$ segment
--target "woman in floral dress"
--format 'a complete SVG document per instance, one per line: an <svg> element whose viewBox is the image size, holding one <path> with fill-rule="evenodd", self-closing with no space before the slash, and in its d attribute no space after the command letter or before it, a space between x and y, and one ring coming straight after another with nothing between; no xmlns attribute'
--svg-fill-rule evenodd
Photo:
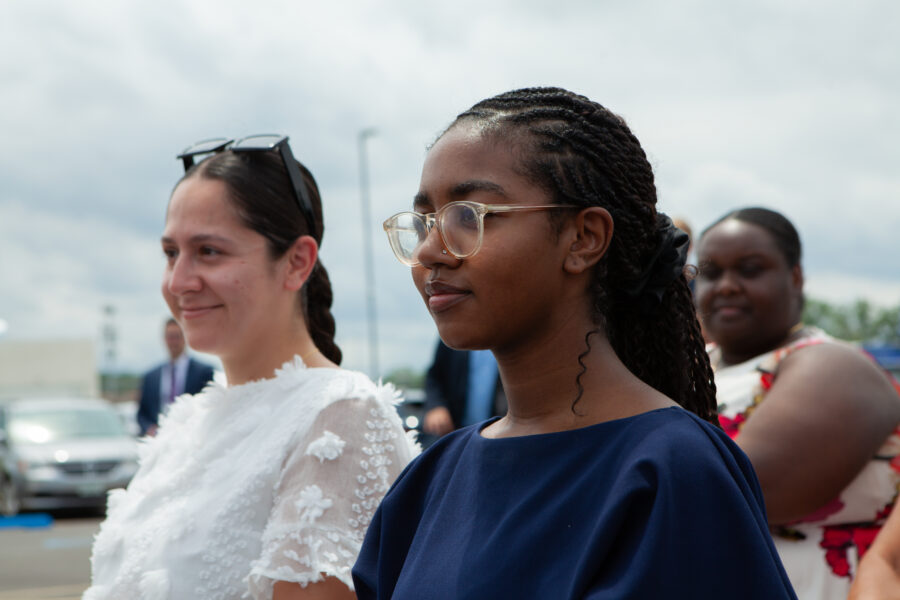
<svg viewBox="0 0 900 600"><path fill-rule="evenodd" d="M748 455L759 477L776 546L800 600L845 600L858 563L893 506L900 481L900 440L895 429L900 419L900 400L888 376L858 349L802 324L803 286L800 239L793 225L780 214L760 207L731 212L703 232L698 244L699 275L696 281L697 304L710 344L710 356L715 375L721 424Z"/></svg>

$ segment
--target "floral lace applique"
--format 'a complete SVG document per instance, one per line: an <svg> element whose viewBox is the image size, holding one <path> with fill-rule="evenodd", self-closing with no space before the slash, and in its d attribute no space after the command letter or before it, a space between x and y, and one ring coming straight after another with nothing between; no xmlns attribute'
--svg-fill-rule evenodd
<svg viewBox="0 0 900 600"><path fill-rule="evenodd" d="M325 430L323 435L312 442L307 447L306 454L314 456L319 459L320 463L326 460L334 460L341 455L346 444L346 442L332 432Z"/></svg>
<svg viewBox="0 0 900 600"><path fill-rule="evenodd" d="M362 374L334 369L309 369L297 358L279 369L275 378L229 387L219 384L173 407L159 435L141 442L141 470L127 490L111 493L108 515L96 539L93 552L93 584L84 596L93 600L112 598L200 598L207 600L270 598L276 581L293 581L303 586L333 576L352 589L351 571L367 524L388 486L417 450L406 438L393 406L397 393L391 386L378 387Z"/></svg>
<svg viewBox="0 0 900 600"><path fill-rule="evenodd" d="M299 514L299 518L298 527L313 524L323 513L334 504L330 498L326 498L321 488L317 485L313 484L305 487L300 493L298 498L295 503L295 507Z"/></svg>

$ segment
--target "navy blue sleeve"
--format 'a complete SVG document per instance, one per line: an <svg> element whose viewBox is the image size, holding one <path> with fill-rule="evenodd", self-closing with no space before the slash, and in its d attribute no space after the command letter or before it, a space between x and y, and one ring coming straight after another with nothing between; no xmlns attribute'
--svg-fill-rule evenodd
<svg viewBox="0 0 900 600"><path fill-rule="evenodd" d="M760 487L748 459L725 435L696 421L696 431L670 439L663 435L650 441L657 446L649 452L636 452L635 460L622 471L625 480L619 488L629 491L616 503L618 514L606 516L605 523L616 522L622 524L615 532L615 549L601 552L607 559L599 567L584 597L593 600L609 600L621 598L726 598L737 600L796 598L770 537Z"/></svg>

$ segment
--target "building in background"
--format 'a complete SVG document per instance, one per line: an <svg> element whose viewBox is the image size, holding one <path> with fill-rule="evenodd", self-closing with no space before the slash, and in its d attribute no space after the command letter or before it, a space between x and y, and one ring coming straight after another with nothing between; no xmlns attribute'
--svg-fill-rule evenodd
<svg viewBox="0 0 900 600"><path fill-rule="evenodd" d="M96 397L100 394L99 377L97 368L95 342L91 339L67 339L63 340L0 340L0 397L19 396L41 396L58 395Z"/></svg>

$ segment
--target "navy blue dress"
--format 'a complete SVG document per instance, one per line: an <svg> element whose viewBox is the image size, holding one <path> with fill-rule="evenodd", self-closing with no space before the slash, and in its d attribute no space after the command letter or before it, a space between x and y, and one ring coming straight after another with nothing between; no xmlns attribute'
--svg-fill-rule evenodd
<svg viewBox="0 0 900 600"><path fill-rule="evenodd" d="M479 432L486 424L467 427L441 439L406 468L384 499L369 528L352 574L359 599L626 599L796 599L770 538L758 482L747 458L724 433L681 408L672 407L566 432L498 439L483 438Z"/></svg>

